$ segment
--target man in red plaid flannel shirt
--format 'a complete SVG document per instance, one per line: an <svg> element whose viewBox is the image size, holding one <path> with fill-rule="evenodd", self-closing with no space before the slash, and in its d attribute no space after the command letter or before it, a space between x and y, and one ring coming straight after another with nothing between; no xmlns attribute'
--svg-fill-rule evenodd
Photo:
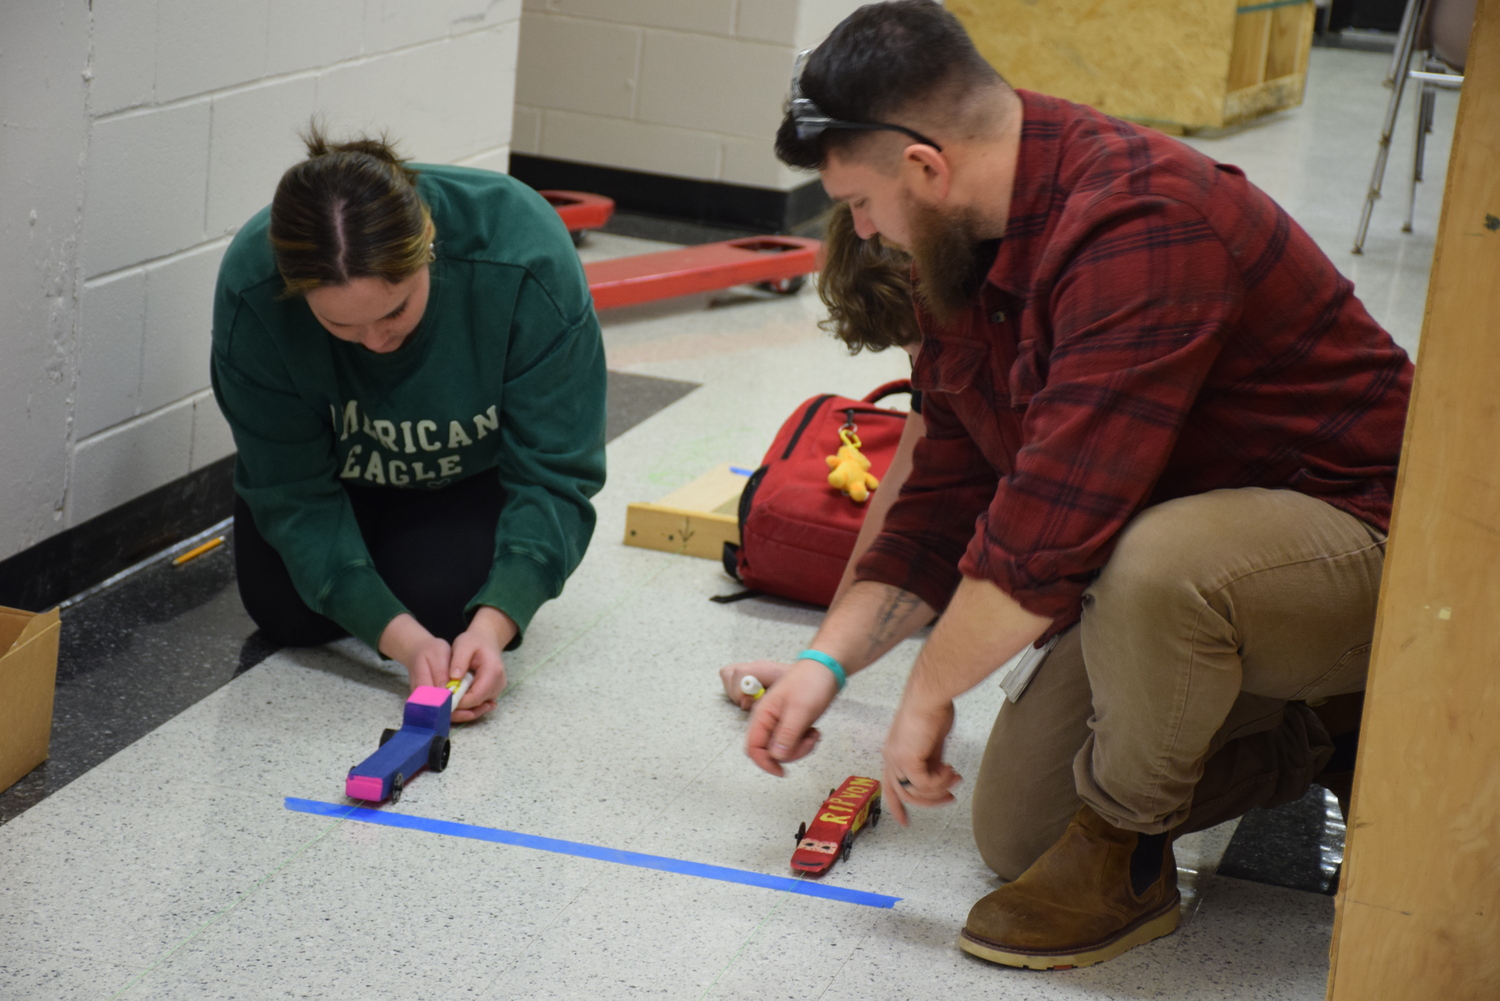
<svg viewBox="0 0 1500 1001"><path fill-rule="evenodd" d="M948 803L959 776L942 758L956 698L1033 644L1049 649L1029 685L999 712L975 789L975 835L983 857L1008 883L974 904L959 946L992 962L1036 968L1089 965L1175 929L1179 914L1172 837L1290 799L1352 767L1352 739L1333 717L1363 690L1412 365L1306 233L1235 168L1218 164L1169 138L1061 100L1011 89L976 53L959 23L930 0L901 0L860 8L800 65L777 150L789 165L818 170L830 197L849 203L860 236L898 243L913 253L923 345L914 372L928 431L915 450L912 473L848 592L829 613L810 648L755 704L747 739L749 756L774 775L812 748L817 720L850 675L942 612L913 669L884 748L887 805L904 824L906 806Z"/></svg>

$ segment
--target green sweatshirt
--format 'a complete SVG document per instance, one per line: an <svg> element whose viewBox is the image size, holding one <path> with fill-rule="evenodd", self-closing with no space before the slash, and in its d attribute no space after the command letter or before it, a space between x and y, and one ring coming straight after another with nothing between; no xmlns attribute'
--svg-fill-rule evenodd
<svg viewBox="0 0 1500 1001"><path fill-rule="evenodd" d="M581 559L596 522L590 499L604 483L605 370L600 330L580 262L558 215L537 193L503 174L461 167L413 165L437 230L430 296L423 318L405 345L381 355L329 335L301 298L285 298L268 240L269 208L255 215L235 237L221 264L214 304L211 384L239 448L234 482L262 534L279 552L303 601L372 646L403 607L377 573L354 518L343 482L397 489L436 489L473 475L498 476L508 496L498 522L491 574L467 610L488 604L508 614L523 632L541 603L556 596Z"/></svg>

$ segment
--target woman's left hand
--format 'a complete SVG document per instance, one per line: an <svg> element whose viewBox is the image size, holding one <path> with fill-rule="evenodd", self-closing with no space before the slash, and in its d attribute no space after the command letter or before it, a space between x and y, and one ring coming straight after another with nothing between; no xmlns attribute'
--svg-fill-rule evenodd
<svg viewBox="0 0 1500 1001"><path fill-rule="evenodd" d="M481 606L476 612L467 630L456 638L452 646L450 678L458 679L473 671L474 682L452 714L452 722L468 722L478 718L494 708L496 699L506 686L507 682L502 652L517 632L516 624L504 613L490 606Z"/></svg>

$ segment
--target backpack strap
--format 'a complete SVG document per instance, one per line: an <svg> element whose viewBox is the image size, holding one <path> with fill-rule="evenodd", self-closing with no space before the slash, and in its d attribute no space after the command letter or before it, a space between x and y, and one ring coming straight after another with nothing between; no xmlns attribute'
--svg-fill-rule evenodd
<svg viewBox="0 0 1500 1001"><path fill-rule="evenodd" d="M873 404L889 396L903 393L910 394L914 391L909 379L899 379L884 384L878 387L865 396L861 402Z"/></svg>

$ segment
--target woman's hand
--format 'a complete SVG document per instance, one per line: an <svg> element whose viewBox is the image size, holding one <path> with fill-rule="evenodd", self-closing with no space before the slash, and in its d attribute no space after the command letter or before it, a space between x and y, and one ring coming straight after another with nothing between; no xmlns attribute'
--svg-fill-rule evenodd
<svg viewBox="0 0 1500 1001"><path fill-rule="evenodd" d="M757 700L753 697L744 693L741 687L741 680L747 676L753 676L767 690L792 667L788 664L766 660L734 664L721 668L719 673L726 696L744 710L751 710Z"/></svg>
<svg viewBox="0 0 1500 1001"><path fill-rule="evenodd" d="M784 774L782 764L800 759L812 751L821 735L812 725L826 710L838 693L837 683L832 673L819 662L801 661L787 669L785 675L754 704L747 732L747 754L763 770L778 777Z"/></svg>
<svg viewBox="0 0 1500 1001"><path fill-rule="evenodd" d="M506 688L507 681L502 652L518 632L516 625L506 614L491 606L481 606L476 612L467 630L456 638L452 646L451 661L444 680L461 678L472 670L475 677L474 682L452 715L453 722L469 722L494 709L498 695Z"/></svg>
<svg viewBox="0 0 1500 1001"><path fill-rule="evenodd" d="M447 684L451 659L450 645L446 641L434 636L409 613L402 613L391 620L382 632L379 641L379 652L407 667L411 688L426 685L442 687Z"/></svg>

